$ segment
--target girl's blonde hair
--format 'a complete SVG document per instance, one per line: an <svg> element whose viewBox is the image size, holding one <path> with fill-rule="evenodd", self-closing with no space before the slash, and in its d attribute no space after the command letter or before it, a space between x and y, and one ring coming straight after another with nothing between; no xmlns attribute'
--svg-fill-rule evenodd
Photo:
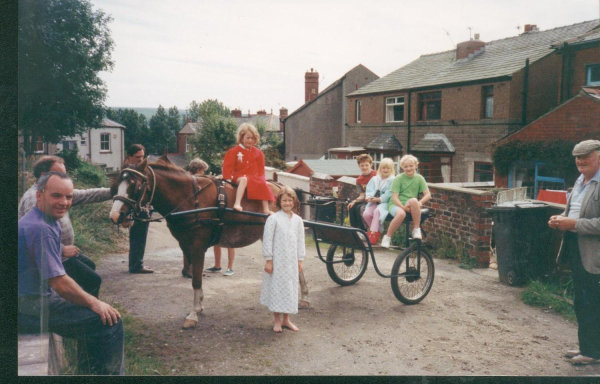
<svg viewBox="0 0 600 384"><path fill-rule="evenodd" d="M377 173L381 178L381 171L382 167L387 167L391 169L392 170L391 175L391 176L395 176L395 172L394 163L392 159L390 158L383 158L380 163L377 172Z"/></svg>
<svg viewBox="0 0 600 384"><path fill-rule="evenodd" d="M237 138L238 144L243 142L242 141L244 136L247 132L251 132L255 137L256 143L257 146L260 141L260 136L256 127L251 124L247 123L243 123L238 127L237 134Z"/></svg>
<svg viewBox="0 0 600 384"><path fill-rule="evenodd" d="M403 165L408 161L412 161L415 165L415 167L418 167L419 162L418 160L415 156L411 155L404 155L400 160L400 165L403 169L404 167Z"/></svg>
<svg viewBox="0 0 600 384"><path fill-rule="evenodd" d="M291 197L294 201L294 205L293 210L296 213L300 212L299 211L299 204L300 206L299 200L294 190L287 186L283 186L285 187L281 188L277 196L276 200L276 204L277 208L281 210L282 209L281 205L281 201L283 197L283 196L287 195Z"/></svg>

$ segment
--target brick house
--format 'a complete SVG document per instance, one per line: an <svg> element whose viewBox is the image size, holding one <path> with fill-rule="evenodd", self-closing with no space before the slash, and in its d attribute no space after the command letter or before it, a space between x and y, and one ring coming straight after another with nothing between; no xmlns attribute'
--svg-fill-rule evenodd
<svg viewBox="0 0 600 384"><path fill-rule="evenodd" d="M350 93L379 78L379 77L363 65L359 64L319 93L319 73L313 70L305 73L305 104L287 116L280 116L284 127L285 155L286 161L295 161L301 158L305 159L316 159L320 158L328 153L328 149L343 146L345 141L344 136L345 117L348 109L348 101L345 97Z"/></svg>
<svg viewBox="0 0 600 384"><path fill-rule="evenodd" d="M187 120L186 124L182 128L177 134L177 154L181 155L185 155L187 152L191 152L193 149L190 139L200 130L202 126L202 122L194 122Z"/></svg>
<svg viewBox="0 0 600 384"><path fill-rule="evenodd" d="M498 140L495 144L503 144L514 141L528 142L533 141L550 141L559 140L576 142L588 139L600 139L600 81L600 25L590 31L552 46L561 60L557 75L559 86L557 96L558 106L521 129ZM533 162L525 162L519 161L513 165L507 176L495 176L497 186L508 187L525 186L530 187L535 186L535 174L544 175L542 170ZM547 183L550 189L561 189L551 183ZM537 191L531 191L529 195L534 195ZM570 187L564 184L563 188Z"/></svg>
<svg viewBox="0 0 600 384"><path fill-rule="evenodd" d="M471 40L459 43L454 50L424 55L405 66L367 85L348 95L348 109L344 145L353 146L364 145L383 133L394 134L404 146L405 153L412 153L415 146L424 139L426 134L443 134L455 150L447 164L451 167L450 176L452 182L469 182L488 178L491 168L491 144L497 140L533 121L556 106L563 82L559 75L564 59L551 45L588 33L599 24L594 20L540 32L536 26L526 25L525 32L518 36L487 42L480 40L478 34Z"/></svg>

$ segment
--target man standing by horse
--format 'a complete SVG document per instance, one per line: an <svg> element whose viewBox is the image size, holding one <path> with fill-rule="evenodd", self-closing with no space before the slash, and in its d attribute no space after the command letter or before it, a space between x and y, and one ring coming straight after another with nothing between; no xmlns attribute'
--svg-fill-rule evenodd
<svg viewBox="0 0 600 384"><path fill-rule="evenodd" d="M66 274L61 259L61 227L58 220L66 215L71 206L73 198L73 183L65 173L52 171L43 175L37 183L36 206L18 221L18 298L19 326L28 328L41 327L44 332L51 331L64 337L78 339L78 373L88 373L88 367L92 374L109 375L124 375L124 331L119 312L108 304L87 293L72 279Z"/></svg>
<svg viewBox="0 0 600 384"><path fill-rule="evenodd" d="M152 269L143 265L143 259L145 251L147 237L149 226L149 222L136 220L130 229L129 272L135 274L146 274L155 272ZM145 149L143 145L139 144L133 144L127 148L127 156L125 163L135 167L139 166L144 161L145 155ZM146 219L150 217L142 217Z"/></svg>

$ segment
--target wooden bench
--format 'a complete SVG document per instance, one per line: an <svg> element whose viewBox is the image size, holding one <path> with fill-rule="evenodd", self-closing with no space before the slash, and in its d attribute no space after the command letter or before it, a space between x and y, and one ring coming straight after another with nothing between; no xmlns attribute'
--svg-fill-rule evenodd
<svg viewBox="0 0 600 384"><path fill-rule="evenodd" d="M61 374L66 366L62 337L53 333L31 333L27 334L18 334L18 376L35 376L56 375Z"/></svg>

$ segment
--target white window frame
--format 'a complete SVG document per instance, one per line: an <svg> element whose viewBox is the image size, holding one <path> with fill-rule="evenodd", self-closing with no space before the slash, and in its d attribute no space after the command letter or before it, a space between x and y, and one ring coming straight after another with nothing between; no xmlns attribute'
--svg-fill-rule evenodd
<svg viewBox="0 0 600 384"><path fill-rule="evenodd" d="M393 97L388 97L385 99L386 105L386 123L400 122L404 122L404 112L405 96L395 96ZM402 120L394 120L394 109L398 106L402 106L403 112L402 114L403 118Z"/></svg>
<svg viewBox="0 0 600 384"><path fill-rule="evenodd" d="M191 151L191 147L192 147L190 143L188 142L189 136L186 135L185 138L185 153L187 153Z"/></svg>
<svg viewBox="0 0 600 384"><path fill-rule="evenodd" d="M600 80L598 81L591 81L591 76L593 67L594 68L600 68L600 64L590 64L592 65L588 65L586 69L586 85L600 85Z"/></svg>
<svg viewBox="0 0 600 384"><path fill-rule="evenodd" d="M111 134L109 133L101 133L100 136L100 152L110 152L111 144ZM108 149L103 149L103 145L104 143L108 143ZM102 139L104 135L108 135L108 141Z"/></svg>
<svg viewBox="0 0 600 384"><path fill-rule="evenodd" d="M356 113L356 123L361 123L361 100L357 100L355 101Z"/></svg>
<svg viewBox="0 0 600 384"><path fill-rule="evenodd" d="M493 85L488 85L490 86L484 86L482 90L483 94L483 118L485 119L489 119L493 118L494 91L494 89ZM486 89L491 89L491 92L489 93L486 92Z"/></svg>
<svg viewBox="0 0 600 384"><path fill-rule="evenodd" d="M80 146L87 146L87 139L86 137L82 135L80 138Z"/></svg>

